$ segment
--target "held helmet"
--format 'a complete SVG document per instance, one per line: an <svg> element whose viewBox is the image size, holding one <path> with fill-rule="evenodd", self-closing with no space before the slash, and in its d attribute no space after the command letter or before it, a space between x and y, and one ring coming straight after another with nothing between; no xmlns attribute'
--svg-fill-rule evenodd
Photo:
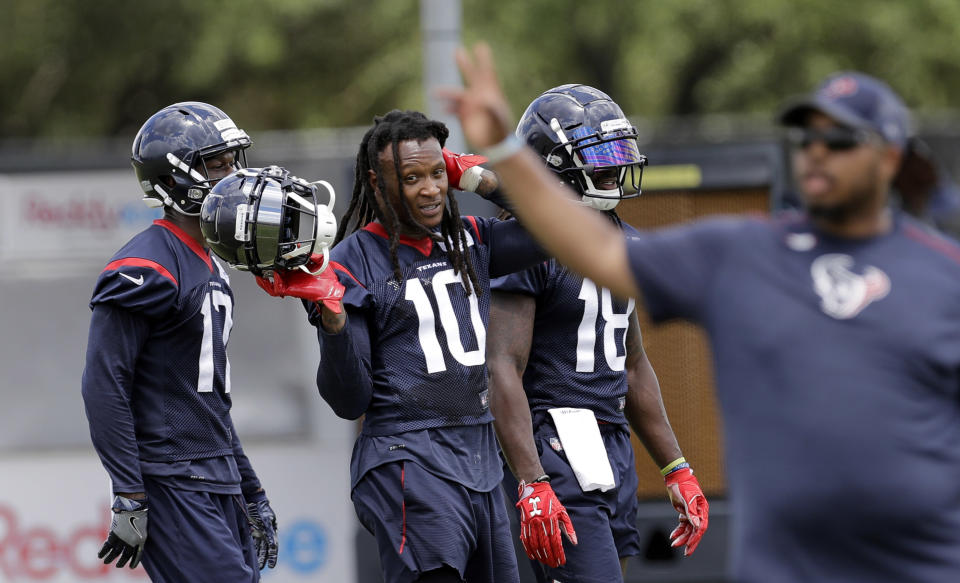
<svg viewBox="0 0 960 583"><path fill-rule="evenodd" d="M266 271L299 269L316 274L327 266L330 247L336 235L337 225L332 211L335 200L334 188L326 181L307 182L290 174L286 169L276 166L242 169L219 181L204 200L200 212L200 224L203 235L214 253L235 268L250 271L259 276ZM313 273L306 267L311 255L322 252L324 259L323 266ZM326 188L329 193L329 202L325 205L318 203L318 186Z"/></svg>
<svg viewBox="0 0 960 583"><path fill-rule="evenodd" d="M567 84L547 90L530 104L519 121L516 134L520 139L535 150L546 161L547 166L580 194L583 204L604 211L612 210L623 199L639 196L643 168L647 163L646 157L640 154L637 141L638 133L626 118L620 107L605 93L589 86L576 84ZM597 188L603 174L616 176L616 188Z"/></svg>
<svg viewBox="0 0 960 583"><path fill-rule="evenodd" d="M250 138L219 108L200 102L182 102L165 107L149 118L138 132L133 143L131 160L144 195L143 201L150 207L167 206L184 215L197 216L204 197L211 187L204 160L232 151L238 152L235 163L237 169L247 166L244 152L251 144Z"/></svg>

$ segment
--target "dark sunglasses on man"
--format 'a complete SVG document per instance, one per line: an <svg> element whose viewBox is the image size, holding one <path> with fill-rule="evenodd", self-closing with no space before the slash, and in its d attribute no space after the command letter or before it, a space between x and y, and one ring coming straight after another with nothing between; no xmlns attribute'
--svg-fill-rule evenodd
<svg viewBox="0 0 960 583"><path fill-rule="evenodd" d="M804 149L817 142L823 143L826 148L831 151L847 151L869 142L877 142L880 138L875 134L866 130L839 126L821 129L798 127L790 128L787 133L787 139L795 148Z"/></svg>

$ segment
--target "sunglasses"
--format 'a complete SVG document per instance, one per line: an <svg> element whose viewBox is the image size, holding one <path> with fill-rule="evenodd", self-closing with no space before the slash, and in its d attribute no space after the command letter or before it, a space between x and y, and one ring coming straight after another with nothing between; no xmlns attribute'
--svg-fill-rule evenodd
<svg viewBox="0 0 960 583"><path fill-rule="evenodd" d="M802 128L791 128L787 134L787 138L794 147L805 149L817 142L823 143L827 149L834 152L851 150L867 143L875 141L875 136L870 132L860 129L837 126L824 129Z"/></svg>

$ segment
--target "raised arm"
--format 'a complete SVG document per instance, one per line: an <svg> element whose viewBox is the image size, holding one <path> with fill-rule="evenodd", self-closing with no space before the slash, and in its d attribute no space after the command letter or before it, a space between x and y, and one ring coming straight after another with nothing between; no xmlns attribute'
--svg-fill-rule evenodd
<svg viewBox="0 0 960 583"><path fill-rule="evenodd" d="M339 281L334 269L330 268L315 276L298 270L274 272L270 278L256 277L257 284L269 294L276 297L292 296L302 299L310 321L317 329L321 352L321 358L317 374L317 383L320 394L338 416L348 419L357 419L367 410L372 396L372 381L370 375L370 352L369 333L363 311L359 309L346 309L342 300L346 289ZM322 257L311 258L310 267L322 264Z"/></svg>
<svg viewBox="0 0 960 583"><path fill-rule="evenodd" d="M466 137L479 152L487 157L499 176L502 187L513 204L515 212L527 228L550 254L572 269L622 297L637 297L638 290L630 269L624 236L616 227L599 214L577 205L571 193L561 186L535 153L520 144L512 134L512 117L496 76L490 48L481 42L471 53L461 49L457 53L457 59L466 87L462 90L445 90L439 94L448 102L449 109L459 117Z"/></svg>
<svg viewBox="0 0 960 583"><path fill-rule="evenodd" d="M312 323L317 326L321 352L321 360L318 367L317 383L320 394L338 416L347 419L357 419L368 409L373 393L373 387L370 372L370 348L369 331L362 311L348 308L341 314L335 314L324 306L317 311L321 311L321 322L311 318ZM333 332L327 331L330 327L339 331Z"/></svg>

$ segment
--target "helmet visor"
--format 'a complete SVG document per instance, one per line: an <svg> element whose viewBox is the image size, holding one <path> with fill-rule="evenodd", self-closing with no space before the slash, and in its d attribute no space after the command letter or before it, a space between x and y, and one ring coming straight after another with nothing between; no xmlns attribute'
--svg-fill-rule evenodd
<svg viewBox="0 0 960 583"><path fill-rule="evenodd" d="M264 268L271 266L277 254L279 240L281 236L284 193L276 181L259 177L261 188L259 199L256 207L257 211L255 217L255 242L257 267Z"/></svg>
<svg viewBox="0 0 960 583"><path fill-rule="evenodd" d="M604 167L619 167L640 164L646 159L640 154L637 142L637 135L634 129L620 129L604 133L589 126L581 126L571 132L570 138L574 153L578 155L583 165L590 165L597 168Z"/></svg>
<svg viewBox="0 0 960 583"><path fill-rule="evenodd" d="M313 252L317 235L317 206L315 197L309 189L303 189L299 194L292 187L284 204L285 209L284 222L279 253L278 263L282 260L288 260L284 265L289 268L297 264L294 259L301 256L308 257ZM306 263L305 258L298 263Z"/></svg>

